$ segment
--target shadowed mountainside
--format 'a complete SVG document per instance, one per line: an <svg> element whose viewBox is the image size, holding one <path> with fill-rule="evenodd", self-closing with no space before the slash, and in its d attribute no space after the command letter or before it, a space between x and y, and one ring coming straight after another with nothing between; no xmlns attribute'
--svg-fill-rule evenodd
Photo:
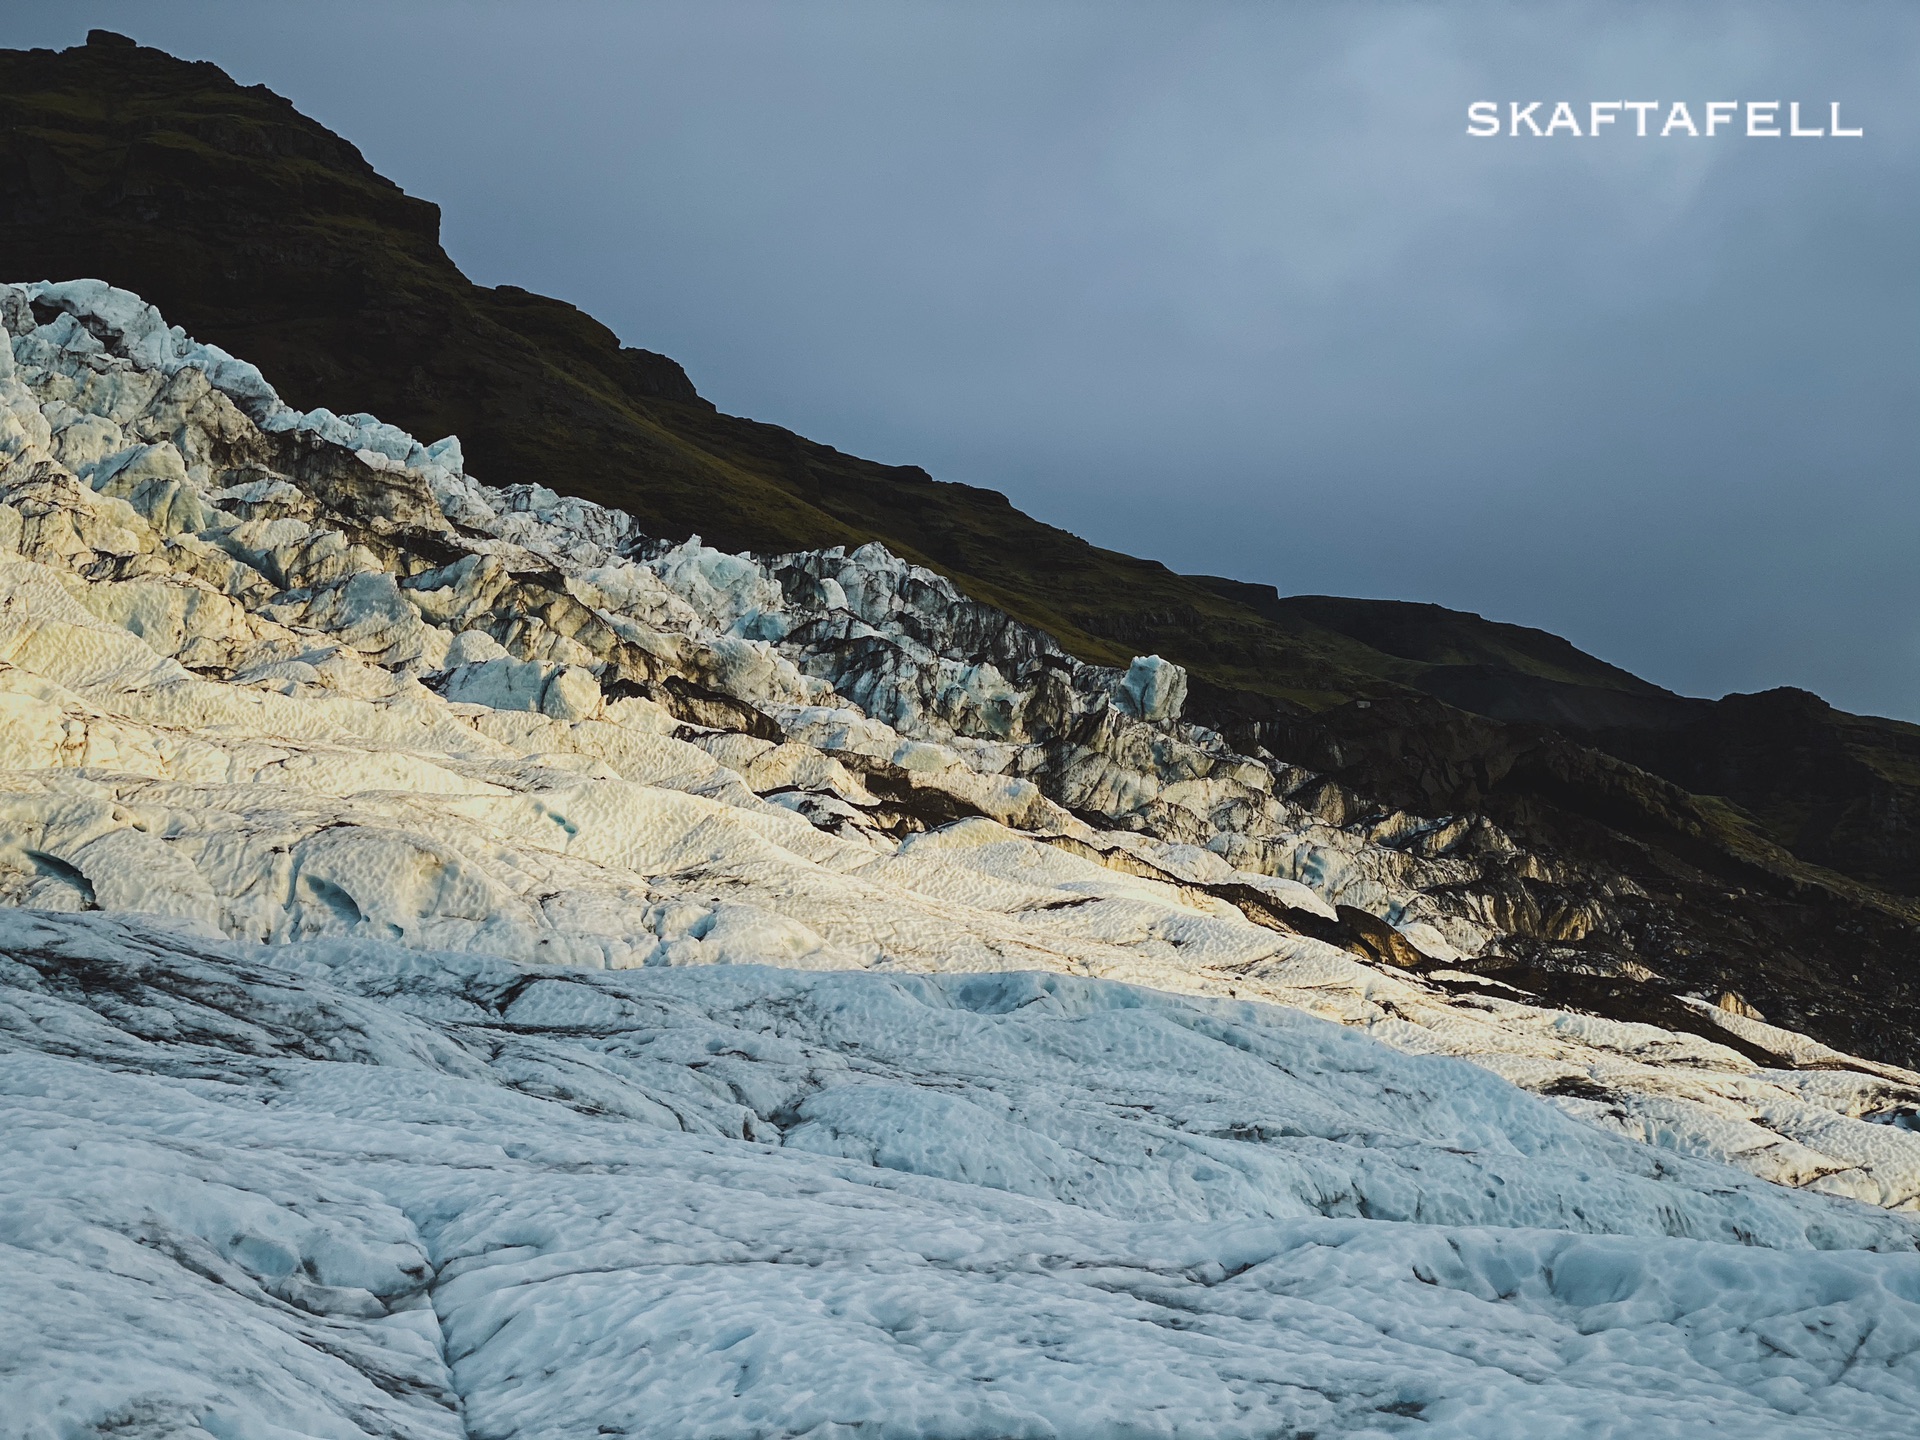
<svg viewBox="0 0 1920 1440"><path fill-rule="evenodd" d="M1435 815L1478 812L1568 865L1551 879L1514 877L1515 915L1538 936L1533 967L1568 974L1633 963L1695 990L1736 989L1784 1021L1867 1054L1912 1056L1920 1025L1920 727L1845 715L1798 691L1694 701L1660 689L1544 633L1428 605L1279 595L1272 587L1176 574L1156 563L1100 549L1021 513L1001 494L859 459L781 429L719 412L670 358L630 346L575 307L516 288L473 285L440 248L438 208L381 178L354 147L261 86L240 87L219 69L101 33L66 51L0 51L0 280L97 276L143 295L191 333L257 363L292 405L376 413L423 438L459 433L473 471L495 483L531 482L626 509L652 534L767 552L878 540L1102 664L1154 651L1190 668L1190 713L1237 741L1325 773L1351 793L1327 803L1349 811L1365 797ZM1605 894L1609 922L1595 927L1589 917Z"/></svg>

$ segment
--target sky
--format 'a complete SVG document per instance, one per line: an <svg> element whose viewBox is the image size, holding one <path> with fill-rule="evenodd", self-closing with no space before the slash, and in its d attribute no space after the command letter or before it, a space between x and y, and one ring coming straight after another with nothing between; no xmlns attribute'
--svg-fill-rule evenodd
<svg viewBox="0 0 1920 1440"><path fill-rule="evenodd" d="M779 423L847 451L1003 491L1028 512L1111 548L1296 592L1423 600L1546 629L1676 691L1707 696L1796 684L1849 709L1920 719L1920 4L1842 0L1718 3L1215 3L1211 0L690 0L686 3L0 3L0 44L65 46L98 24L267 85L356 143L381 172L442 207L447 251L478 282L516 284L577 303L634 344L673 355L721 410ZM1631 112L1600 136L1468 136L1471 102L1569 101L1584 132L1593 100L1684 102L1798 100L1810 126L1836 101L1861 138L1634 137Z"/></svg>

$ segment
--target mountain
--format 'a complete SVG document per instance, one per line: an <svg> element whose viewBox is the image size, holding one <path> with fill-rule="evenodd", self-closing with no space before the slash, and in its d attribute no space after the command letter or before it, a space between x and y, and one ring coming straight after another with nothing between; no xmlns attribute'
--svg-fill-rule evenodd
<svg viewBox="0 0 1920 1440"><path fill-rule="evenodd" d="M379 177L354 148L261 87L241 88L212 66L98 38L66 52L0 52L0 255L10 276L99 275L149 298L196 336L254 360L296 406L348 413L370 409L415 434L459 434L475 470L621 506L651 533L767 552L883 539L895 552L948 573L974 594L1048 630L1087 658L1114 664L1192 628L1212 650L1211 672L1234 685L1327 700L1367 689L1369 654L1334 635L1293 636L1155 564L1097 549L1021 514L996 492L930 481L923 471L868 463L774 427L718 413L666 358L621 346L613 333L571 306L513 288L472 285L438 245L438 210Z"/></svg>
<svg viewBox="0 0 1920 1440"><path fill-rule="evenodd" d="M1552 881L1515 872L1503 903L1526 972L1650 970L1682 989L1737 992L1768 1013L1864 1053L1920 1060L1920 730L1841 713L1789 691L1708 703L1671 695L1544 634L1430 606L1278 595L1271 587L1193 576L1095 547L1023 515L997 493L861 460L781 429L718 412L669 358L628 346L576 308L514 288L472 285L438 245L438 210L379 177L354 147L264 89L101 32L66 52L0 52L0 274L25 278L94 274L143 295L194 335L254 360L297 408L377 413L415 435L459 434L473 473L617 506L648 534L767 554L876 541L1049 636L1080 661L1121 668L1144 652L1174 659L1189 673L1188 713L1242 748L1306 766L1349 797L1325 802L1349 819L1371 804L1440 817L1483 814L1557 864Z"/></svg>
<svg viewBox="0 0 1920 1440"><path fill-rule="evenodd" d="M287 401L271 375L104 278L0 282L0 1294L5 1413L25 1435L422 1440L636 1434L691 1440L877 1435L1529 1436L1543 1433L1824 1437L1903 1433L1920 1401L1920 1072L1827 1040L1856 1034L1892 1054L1913 1041L1887 976L1843 972L1782 907L1846 924L1858 968L1892 899L1838 874L1804 882L1753 821L1541 722L1476 716L1420 690L1477 668L1522 677L1617 729L1629 705L1684 707L1678 723L1627 729L1755 778L1737 727L1851 733L1869 755L1892 733L1797 701L1790 719L1663 696L1548 636L1433 610L1210 589L1278 634L1296 623L1400 668L1375 693L1312 712L1204 681L1159 654L1104 665L877 541L730 553L572 493L470 469L461 439ZM1825 784L1839 762L1815 743L1781 786ZM396 336L418 321L398 294L357 319ZM1686 953L1699 935L1752 946L1746 968ZM547 354L538 321L473 335ZM1788 1021L1804 994L1823 1035Z"/></svg>

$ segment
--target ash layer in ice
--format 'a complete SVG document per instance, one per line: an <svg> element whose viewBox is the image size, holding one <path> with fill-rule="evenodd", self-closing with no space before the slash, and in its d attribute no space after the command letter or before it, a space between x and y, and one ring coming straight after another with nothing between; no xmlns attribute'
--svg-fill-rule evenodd
<svg viewBox="0 0 1920 1440"><path fill-rule="evenodd" d="M1516 850L1492 825L1374 813L1354 824L1337 789L1180 721L1185 676L1155 656L1103 671L876 546L759 558L653 543L616 510L466 476L457 440L424 445L371 417L291 412L252 366L190 341L132 294L85 281L0 287L0 898L41 913L3 918L8 1148L6 1412L22 1434L1065 1435L1911 1433L1920 1387L1919 1076L1839 1054L1711 997L1676 998L1648 1024L1563 1011L1473 972L1507 940L1481 861Z"/></svg>

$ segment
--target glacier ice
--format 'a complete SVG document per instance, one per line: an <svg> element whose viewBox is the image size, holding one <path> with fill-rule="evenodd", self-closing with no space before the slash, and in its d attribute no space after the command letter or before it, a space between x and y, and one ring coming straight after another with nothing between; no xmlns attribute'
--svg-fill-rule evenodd
<svg viewBox="0 0 1920 1440"><path fill-rule="evenodd" d="M774 968L531 971L501 960L349 939L250 948L116 917L0 914L0 1097L11 1156L0 1268L11 1415L35 1417L25 1434L400 1435L1274 1435L1841 1435L1910 1433L1920 1378L1920 1259L1910 1221L1608 1135L1458 1059L1404 1055L1356 1032L1282 1008L1051 974L835 975Z"/></svg>
<svg viewBox="0 0 1920 1440"><path fill-rule="evenodd" d="M1557 1009L1460 969L1504 942L1478 858L1513 846L1486 822L1355 812L1312 776L1183 722L1185 674L1158 656L1104 670L876 545L758 558L643 536L619 510L468 476L456 438L424 445L373 416L291 411L254 367L188 338L135 295L82 280L0 287L0 878L8 1107L7 1394L30 1434L1060 1435L1904 1433L1914 1403L1920 1143L1920 1079L1709 1003L1680 1031Z"/></svg>

